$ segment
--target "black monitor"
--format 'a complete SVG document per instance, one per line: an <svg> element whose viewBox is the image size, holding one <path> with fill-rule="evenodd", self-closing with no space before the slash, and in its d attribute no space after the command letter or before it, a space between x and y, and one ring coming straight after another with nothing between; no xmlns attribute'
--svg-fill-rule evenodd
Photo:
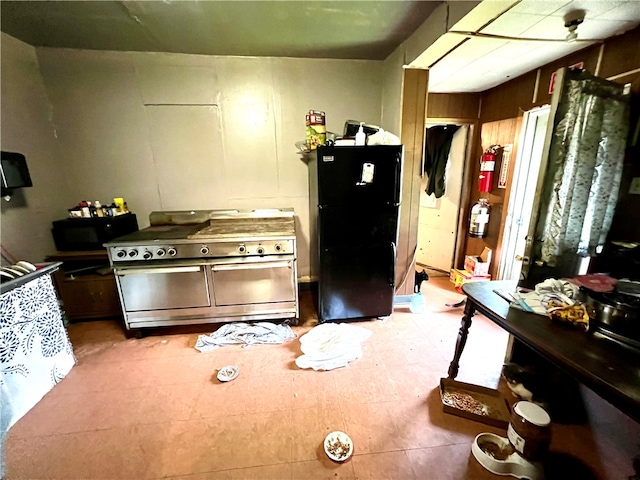
<svg viewBox="0 0 640 480"><path fill-rule="evenodd" d="M3 189L12 189L32 186L32 181L29 172L25 156L19 153L2 151L1 154L1 163L0 167L1 185Z"/></svg>

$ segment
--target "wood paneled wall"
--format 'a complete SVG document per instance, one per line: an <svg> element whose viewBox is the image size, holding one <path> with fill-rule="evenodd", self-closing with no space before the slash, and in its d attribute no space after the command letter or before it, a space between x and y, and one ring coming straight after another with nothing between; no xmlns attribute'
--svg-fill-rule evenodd
<svg viewBox="0 0 640 480"><path fill-rule="evenodd" d="M480 193L477 188L480 165L479 159L483 151L492 145L503 145L513 144L507 180L507 186L511 186L511 179L513 175L513 163L518 150L514 140L519 137L522 115L517 118L484 123L480 135L480 144L477 149L475 158L479 160L473 163L473 172L471 176L475 186L471 189L470 201L467 211L467 219L471 207L481 198L486 198L491 206L490 219L487 229L487 236L483 238L476 238L468 237L465 250L467 255L480 255L486 246L492 249L492 259L490 267L491 278L496 278L498 262L507 210L506 205L511 188L503 189L497 188L501 165L501 155L498 155L494 174L492 191L488 193Z"/></svg>
<svg viewBox="0 0 640 480"><path fill-rule="evenodd" d="M426 108L427 104L428 70L418 69L403 69L401 129L401 141L404 146L404 158L402 180L402 194L400 212L399 239L397 248L396 295L412 294L414 286L415 254L417 248L419 205L422 160L424 149Z"/></svg>
<svg viewBox="0 0 640 480"><path fill-rule="evenodd" d="M478 119L480 111L480 93L469 93L449 94L429 93L428 97L427 118L434 118Z"/></svg>

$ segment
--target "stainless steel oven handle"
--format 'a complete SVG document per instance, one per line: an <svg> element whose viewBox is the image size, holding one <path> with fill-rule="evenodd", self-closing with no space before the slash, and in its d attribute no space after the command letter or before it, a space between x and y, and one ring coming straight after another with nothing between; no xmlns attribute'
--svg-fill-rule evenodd
<svg viewBox="0 0 640 480"><path fill-rule="evenodd" d="M177 266L175 267L160 267L138 268L114 269L114 274L121 276L139 274L163 274L178 273L201 272L201 266Z"/></svg>
<svg viewBox="0 0 640 480"><path fill-rule="evenodd" d="M285 262L266 262L247 264L220 265L211 266L214 272L219 271L242 270L258 269L273 268L286 268L291 266L291 262L283 261Z"/></svg>

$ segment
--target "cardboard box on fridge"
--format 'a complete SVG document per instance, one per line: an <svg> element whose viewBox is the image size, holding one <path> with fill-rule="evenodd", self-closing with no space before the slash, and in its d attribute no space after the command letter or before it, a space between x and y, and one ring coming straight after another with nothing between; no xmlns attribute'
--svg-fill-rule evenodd
<svg viewBox="0 0 640 480"><path fill-rule="evenodd" d="M464 269L470 273L475 276L479 276L488 275L489 267L491 259L492 250L486 246L480 256L465 256Z"/></svg>

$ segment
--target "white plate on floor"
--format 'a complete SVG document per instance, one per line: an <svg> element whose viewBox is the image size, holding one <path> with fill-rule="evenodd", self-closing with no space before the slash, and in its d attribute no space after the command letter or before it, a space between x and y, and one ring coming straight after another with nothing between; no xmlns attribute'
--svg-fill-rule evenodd
<svg viewBox="0 0 640 480"><path fill-rule="evenodd" d="M219 369L217 376L218 380L222 382L227 382L232 380L236 378L239 374L239 370L237 366L233 365L229 365Z"/></svg>
<svg viewBox="0 0 640 480"><path fill-rule="evenodd" d="M353 453L353 443L350 437L346 433L339 431L330 432L325 438L324 443L324 448L325 452L329 458L335 461L340 462L347 460Z"/></svg>

